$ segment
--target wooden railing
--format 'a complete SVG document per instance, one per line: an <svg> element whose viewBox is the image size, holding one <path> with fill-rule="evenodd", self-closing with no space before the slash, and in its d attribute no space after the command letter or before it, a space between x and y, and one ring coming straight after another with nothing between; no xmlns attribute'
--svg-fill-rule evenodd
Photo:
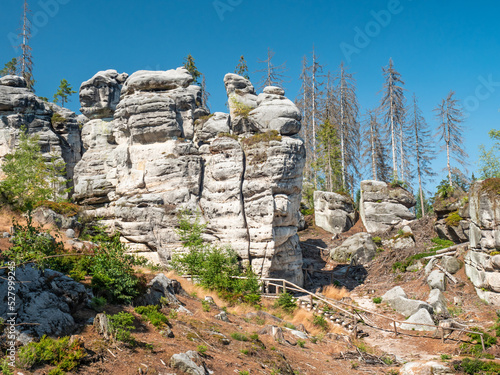
<svg viewBox="0 0 500 375"><path fill-rule="evenodd" d="M359 314L360 311L382 318L390 322L391 329L393 329L396 335L406 333L398 331L397 324L405 324L410 325L432 327L438 332L441 328L441 333L440 337L435 336L424 336L430 338L436 338L445 341L445 332L455 330L460 332L459 338L462 333L470 333L479 335L481 340L483 351L486 350L484 342L484 334L480 332L463 329L444 327L421 323L416 323L397 320L359 306L355 306L341 301L334 301L328 298L309 291L287 280L272 278L260 278L262 296L276 298L281 293L287 292L288 290L305 294L309 296L311 308L314 308L314 300L320 301L341 313L353 319L356 323L353 331L357 332L357 321L366 324L375 329L383 330L385 329L375 325L375 323L367 324L367 319ZM275 288L274 292L270 294L270 286ZM235 277L233 278L246 279L246 277Z"/></svg>

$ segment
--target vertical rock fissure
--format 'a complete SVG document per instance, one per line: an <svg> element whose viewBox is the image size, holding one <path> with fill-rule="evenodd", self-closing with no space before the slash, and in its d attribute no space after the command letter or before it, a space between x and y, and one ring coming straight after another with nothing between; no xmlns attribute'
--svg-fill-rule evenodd
<svg viewBox="0 0 500 375"><path fill-rule="evenodd" d="M248 247L247 248L247 253L249 265L250 268L252 264L252 259L250 249L250 234L246 216L245 207L244 197L243 192L243 185L245 180L246 168L246 155L245 151L243 147L241 147L242 151L242 162L243 168L241 177L240 182L240 201L243 219L243 223L246 230L247 236Z"/></svg>

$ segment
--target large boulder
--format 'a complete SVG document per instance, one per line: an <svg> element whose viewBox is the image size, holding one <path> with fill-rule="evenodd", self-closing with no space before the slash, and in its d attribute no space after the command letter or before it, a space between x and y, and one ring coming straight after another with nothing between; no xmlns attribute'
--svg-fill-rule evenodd
<svg viewBox="0 0 500 375"><path fill-rule="evenodd" d="M409 317L406 321L408 323L398 323L401 329L405 330L430 331L435 331L434 322L430 313L428 309L422 308L415 313ZM407 324L409 323L415 323L413 324Z"/></svg>
<svg viewBox="0 0 500 375"><path fill-rule="evenodd" d="M447 315L448 313L447 307L446 304L446 300L441 290L437 289L432 289L427 300L427 301L433 308L435 314L443 314Z"/></svg>
<svg viewBox="0 0 500 375"><path fill-rule="evenodd" d="M315 191L314 194L314 203L315 221L316 225L331 233L336 234L342 233L347 231L355 224L356 218L356 212L354 207L354 203L351 197L346 195L329 192Z"/></svg>
<svg viewBox="0 0 500 375"><path fill-rule="evenodd" d="M411 220L415 219L415 214L408 209L416 205L416 200L410 192L401 187L392 187L387 183L380 181L367 180L361 182L360 215L364 225L369 233L382 232L387 230L405 220Z"/></svg>
<svg viewBox="0 0 500 375"><path fill-rule="evenodd" d="M305 152L304 143L299 137L284 135L255 119L250 119L249 112L258 107L257 97L250 81L236 74L227 74L224 80L229 99L230 114L216 113L212 115L202 106L201 88L192 84L192 78L184 68L162 72L141 71L131 74L123 84L120 98L112 118L96 118L85 123L82 130L86 152L76 168L75 185L75 199L86 207L87 214L102 218L105 225L121 233L123 242L133 251L142 254L156 251L163 262L167 262L175 252L183 251L176 228L178 211L188 210L199 213L201 222L207 224L205 240L231 245L244 263L248 263L259 275L284 278L302 285L302 254L297 233ZM282 93L274 90L267 90L267 95L277 95ZM280 103L288 103L286 99L280 98Z"/></svg>
<svg viewBox="0 0 500 375"><path fill-rule="evenodd" d="M429 313L433 314L433 307L428 303L422 301L411 299L404 297L400 296L389 300L388 301L389 306L399 313L400 313L406 317L413 315L421 309L426 309Z"/></svg>
<svg viewBox="0 0 500 375"><path fill-rule="evenodd" d="M371 236L366 233L358 233L350 237L339 246L331 250L330 255L333 260L337 262L345 262L352 261L358 264L365 264L371 261L375 257L377 248Z"/></svg>
<svg viewBox="0 0 500 375"><path fill-rule="evenodd" d="M399 372L400 375L414 375L447 374L453 374L454 372L451 368L441 363L433 361L417 361L404 364Z"/></svg>
<svg viewBox="0 0 500 375"><path fill-rule="evenodd" d="M432 289L438 289L443 292L446 290L446 277L444 273L438 270L433 270L429 275L427 279L428 286Z"/></svg>
<svg viewBox="0 0 500 375"><path fill-rule="evenodd" d="M31 265L15 268L16 281L14 285L15 290L11 291L8 286L7 270L0 270L0 318L6 321L13 316L9 313L17 313L15 323L31 323L27 325L19 325L16 329L21 333L21 337L38 338L44 335L53 336L62 336L72 334L76 328L75 319L71 315L87 303L88 299L87 291L83 285L60 273L49 269L41 270ZM15 295L15 305L9 304L13 300L7 295L12 293Z"/></svg>
<svg viewBox="0 0 500 375"><path fill-rule="evenodd" d="M479 297L490 303L500 306L500 255L495 254L500 250L500 179L493 178L482 181L478 181L470 188L469 195L470 230L470 249L465 256L465 270L467 275L475 287Z"/></svg>

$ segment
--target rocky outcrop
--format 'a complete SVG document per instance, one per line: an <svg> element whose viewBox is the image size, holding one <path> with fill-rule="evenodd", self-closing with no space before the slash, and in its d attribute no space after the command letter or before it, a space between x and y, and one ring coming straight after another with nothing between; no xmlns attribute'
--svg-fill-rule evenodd
<svg viewBox="0 0 500 375"><path fill-rule="evenodd" d="M500 185L500 179L489 179L484 181L478 181L470 188L469 197L470 229L470 246L471 250L466 253L465 258L465 270L467 275L473 283L480 298L486 301L494 304L500 306L500 255L496 255L500 248L500 194L498 193Z"/></svg>
<svg viewBox="0 0 500 375"><path fill-rule="evenodd" d="M114 71L101 72L82 85L85 97L99 99L99 103L91 100L82 102L82 110L91 120L84 125L82 132L86 152L76 168L75 198L87 208L86 213L103 218L109 229L120 231L123 240L136 252L157 252L164 262L180 247L176 229L178 212L186 209L198 213L207 226L206 239L232 245L244 263L249 263L259 275L285 278L298 284L302 283L302 258L297 232L305 151L303 141L295 135L300 129L300 113L293 103L285 98L282 89L268 87L258 96L249 80L234 74L227 74L224 80L229 100L230 114L219 113L211 114L203 107L200 86L192 85L193 79L184 67L162 72L140 71L129 76L122 84L120 76ZM98 86L91 88L92 82L107 82L106 87ZM115 104L116 91L121 89L120 100Z"/></svg>
<svg viewBox="0 0 500 375"><path fill-rule="evenodd" d="M439 237L443 239L450 240L456 243L463 243L469 241L469 207L467 194L457 188L449 196L444 198L439 196L439 195L435 197L435 201L433 205L433 209L436 216L436 221L434 225L434 228Z"/></svg>
<svg viewBox="0 0 500 375"><path fill-rule="evenodd" d="M354 207L354 203L351 197L346 195L329 192L315 191L314 194L314 205L315 221L316 225L333 234L339 234L347 231L356 223L356 212Z"/></svg>
<svg viewBox="0 0 500 375"><path fill-rule="evenodd" d="M72 315L76 310L86 304L88 299L87 291L83 285L60 273L49 269L41 270L31 265L16 268L15 275L18 282L14 283L15 290L11 292L8 286L7 270L0 270L0 317L6 321L13 316L8 313L16 313L16 323L30 323L30 325L18 325L19 333L18 340L22 342L34 338L38 338L44 335L55 336L64 336L72 333L76 327L75 321ZM15 304L7 303L13 299L8 299L8 291L15 294Z"/></svg>
<svg viewBox="0 0 500 375"><path fill-rule="evenodd" d="M46 160L55 162L64 161L66 165L66 179L72 179L75 165L81 159L82 147L80 132L81 119L69 110L44 101L27 89L25 78L14 76L5 76L0 78L0 164L6 154L12 153L18 144L20 132L24 130L31 134L37 136L41 151Z"/></svg>
<svg viewBox="0 0 500 375"><path fill-rule="evenodd" d="M412 194L401 187L392 187L387 183L379 181L368 180L361 182L360 215L365 227L369 233L382 232L387 230L397 225L406 220L414 220L416 215L408 209L415 206L416 202Z"/></svg>

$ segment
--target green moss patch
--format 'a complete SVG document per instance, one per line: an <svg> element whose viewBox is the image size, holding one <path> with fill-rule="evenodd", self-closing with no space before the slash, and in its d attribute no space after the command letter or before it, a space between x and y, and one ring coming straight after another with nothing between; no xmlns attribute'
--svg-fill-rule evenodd
<svg viewBox="0 0 500 375"><path fill-rule="evenodd" d="M451 213L445 218L445 222L447 226L457 227L459 224L463 219L459 214L458 211L455 211Z"/></svg>
<svg viewBox="0 0 500 375"><path fill-rule="evenodd" d="M259 133L252 136L244 139L242 142L244 145L249 147L257 144L264 143L268 143L272 141L281 141L282 139L281 135L279 135L278 131L274 130L272 130L265 133Z"/></svg>

